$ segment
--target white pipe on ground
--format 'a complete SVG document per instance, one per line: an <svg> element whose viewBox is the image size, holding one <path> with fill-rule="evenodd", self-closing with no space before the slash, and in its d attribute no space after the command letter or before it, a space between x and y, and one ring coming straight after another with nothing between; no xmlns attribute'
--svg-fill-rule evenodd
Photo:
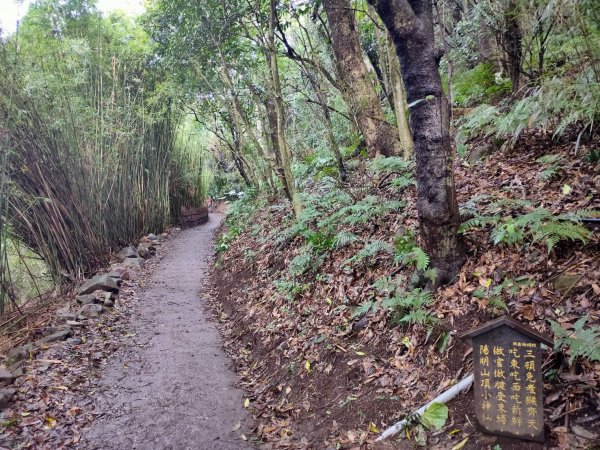
<svg viewBox="0 0 600 450"><path fill-rule="evenodd" d="M473 374L470 374L458 383L450 388L416 411L414 414L421 415L432 403L445 403L451 400L461 392L469 389L472 383L474 378ZM375 441L381 441L396 434L404 429L407 424L407 420L403 419L385 430Z"/></svg>

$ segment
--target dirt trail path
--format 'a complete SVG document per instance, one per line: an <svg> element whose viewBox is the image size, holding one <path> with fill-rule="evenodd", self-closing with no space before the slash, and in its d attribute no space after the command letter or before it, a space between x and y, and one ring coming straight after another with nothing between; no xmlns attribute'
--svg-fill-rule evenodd
<svg viewBox="0 0 600 450"><path fill-rule="evenodd" d="M116 353L103 371L98 390L97 408L104 413L84 435L84 447L108 449L246 449L252 448L239 437L248 420L243 407L243 392L234 387L235 376L228 366L229 360L222 350L219 333L210 320L200 293L207 266L206 260L213 248L213 234L221 219L220 215L212 214L209 224L183 231L166 245L166 255L155 270L146 288L142 291L131 324L137 346L133 345Z"/></svg>

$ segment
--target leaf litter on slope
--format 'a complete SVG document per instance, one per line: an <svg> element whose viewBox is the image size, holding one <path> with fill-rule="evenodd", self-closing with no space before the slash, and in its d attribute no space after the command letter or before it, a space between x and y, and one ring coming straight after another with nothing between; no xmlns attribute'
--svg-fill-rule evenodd
<svg viewBox="0 0 600 450"><path fill-rule="evenodd" d="M219 259L219 266L212 273L213 300L226 340L225 345L252 400L250 408L259 421L255 434L274 448L347 448L373 444L375 427L381 431L441 392L470 372L469 344L456 339L456 335L501 313L492 309L489 300L472 295L483 286L492 288L508 278L526 277L532 280L505 301L510 314L542 332L550 332L548 318L559 322L569 328L584 313L588 313L592 324L600 323L599 301L593 287L600 277L597 234L587 245L559 244L549 256L544 244L531 244L524 253L517 246L491 245L488 231L467 232L470 257L453 285L437 290L432 313L442 321L430 337L423 326L399 327L393 324L390 313L380 310L370 314L364 328L356 329L352 309L371 296L373 282L380 277L398 272L389 256L380 254L369 268L361 265L343 270L342 263L362 247L355 242L330 254L318 270L319 280L307 275L304 280L312 284L292 301L279 294L273 286L304 243L299 237L281 246L274 238L291 220L291 212L281 205L261 209L253 219L254 229L261 228L260 234L244 232ZM458 199L462 204L477 195L489 194L529 200L556 213L600 207L600 176L592 163L576 160L563 167L560 179L542 182L539 177L540 165L535 159L547 152L567 154L571 146L551 144L546 136L533 133L522 137L517 150L494 153L484 162L471 168L456 162ZM554 446L582 447L590 443L563 426L567 416L572 422L597 413L599 400L592 395L599 388L600 364L582 361L570 370L559 353L546 354L545 368L556 371L559 380L545 383L546 419L551 431L548 441ZM430 433L427 446L441 448L482 448L495 442L475 431L472 411L463 407L471 399L471 395L451 403L446 432ZM404 192L408 214L391 213L347 229L364 240L379 239L389 242L397 231L416 228L414 187ZM552 279L574 269L584 274L579 286L564 296L552 288ZM437 348L446 331L452 336L441 354ZM394 200L394 191L385 188L377 193ZM519 445L501 438L502 449ZM247 262L244 256L249 249L257 257ZM571 188L567 196L561 188L565 183ZM368 179L354 181L367 186Z"/></svg>

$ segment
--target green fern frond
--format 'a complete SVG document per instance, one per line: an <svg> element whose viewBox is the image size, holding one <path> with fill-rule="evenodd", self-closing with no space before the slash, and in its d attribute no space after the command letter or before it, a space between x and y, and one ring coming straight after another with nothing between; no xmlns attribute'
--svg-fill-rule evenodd
<svg viewBox="0 0 600 450"><path fill-rule="evenodd" d="M431 314L430 312L422 310L415 310L409 312L397 320L401 323L408 323L414 325L431 325L439 322L439 319Z"/></svg>
<svg viewBox="0 0 600 450"><path fill-rule="evenodd" d="M396 245L395 249L396 249L394 260L395 263L403 265L413 264L417 269L417 270L424 271L428 268L430 261L428 256L425 251L418 246L414 246L410 248L410 251L406 251L406 249L400 246Z"/></svg>
<svg viewBox="0 0 600 450"><path fill-rule="evenodd" d="M406 172L412 170L413 163L400 157L377 157L369 162L368 168L371 173L377 174L395 172Z"/></svg>
<svg viewBox="0 0 600 450"><path fill-rule="evenodd" d="M547 166L547 167L538 174L538 178L543 181L547 181L555 177L559 173L561 164L565 163L565 158L561 155L553 154L545 155L537 159L537 161Z"/></svg>
<svg viewBox="0 0 600 450"><path fill-rule="evenodd" d="M358 240L359 240L358 236L350 232L345 231L341 231L335 235L334 240L334 244L335 248L342 248Z"/></svg>
<svg viewBox="0 0 600 450"><path fill-rule="evenodd" d="M549 154L538 158L537 161L543 164L554 164L564 162L564 158L562 155L554 154Z"/></svg>
<svg viewBox="0 0 600 450"><path fill-rule="evenodd" d="M311 266L313 255L311 251L307 249L305 249L290 262L288 268L289 272L292 276L296 277L300 276L306 272Z"/></svg>
<svg viewBox="0 0 600 450"><path fill-rule="evenodd" d="M600 210L587 209L580 210L563 214L557 216L557 220L566 220L571 221L578 222L582 219L589 218L600 218Z"/></svg>
<svg viewBox="0 0 600 450"><path fill-rule="evenodd" d="M554 321L550 321L552 330L554 334L555 350L560 350L566 347L569 349L569 365L572 365L575 358L587 358L591 361L600 361L600 326L592 326L584 328L589 316L586 315L573 324L573 331L564 328L558 323Z"/></svg>
<svg viewBox="0 0 600 450"><path fill-rule="evenodd" d="M485 216L480 216L478 215L462 223L459 229L459 233L464 233L471 229L476 228L483 228L491 224L496 224L500 221L500 217L495 215L487 217Z"/></svg>
<svg viewBox="0 0 600 450"><path fill-rule="evenodd" d="M352 314L353 317L358 317L366 315L373 307L375 303L375 302L371 301L367 301L362 303L356 308Z"/></svg>
<svg viewBox="0 0 600 450"><path fill-rule="evenodd" d="M393 297L389 297L385 299L382 303L382 308L386 310L390 309L394 309L399 306L400 306L401 300L399 297L395 296Z"/></svg>
<svg viewBox="0 0 600 450"><path fill-rule="evenodd" d="M413 177L409 177L409 176L404 175L399 177L395 178L390 182L391 186L393 186L399 189L403 189L413 185L416 185L416 181Z"/></svg>
<svg viewBox="0 0 600 450"><path fill-rule="evenodd" d="M379 240L374 240L367 244L358 252L352 257L343 262L344 265L350 264L354 262L359 262L365 260L363 259L371 258L377 255L378 253L383 252L390 254L394 253L393 247L389 244L383 241Z"/></svg>
<svg viewBox="0 0 600 450"><path fill-rule="evenodd" d="M573 222L561 222L554 221L545 223L539 225L533 232L534 241L545 240L549 252L559 242L565 240L578 241L585 243L589 240L592 234L591 231L583 226Z"/></svg>
<svg viewBox="0 0 600 450"><path fill-rule="evenodd" d="M415 247L412 253L412 258L418 271L422 271L426 270L429 265L430 260L427 254L419 247Z"/></svg>

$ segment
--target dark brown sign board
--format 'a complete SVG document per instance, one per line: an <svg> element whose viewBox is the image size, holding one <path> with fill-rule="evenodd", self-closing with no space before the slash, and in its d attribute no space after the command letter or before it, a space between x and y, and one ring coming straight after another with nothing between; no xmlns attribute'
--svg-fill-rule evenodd
<svg viewBox="0 0 600 450"><path fill-rule="evenodd" d="M544 442L543 393L540 344L554 345L550 338L508 316L504 316L486 323L465 333L460 337L472 339L474 370L475 413L477 426L482 432L534 441Z"/></svg>

